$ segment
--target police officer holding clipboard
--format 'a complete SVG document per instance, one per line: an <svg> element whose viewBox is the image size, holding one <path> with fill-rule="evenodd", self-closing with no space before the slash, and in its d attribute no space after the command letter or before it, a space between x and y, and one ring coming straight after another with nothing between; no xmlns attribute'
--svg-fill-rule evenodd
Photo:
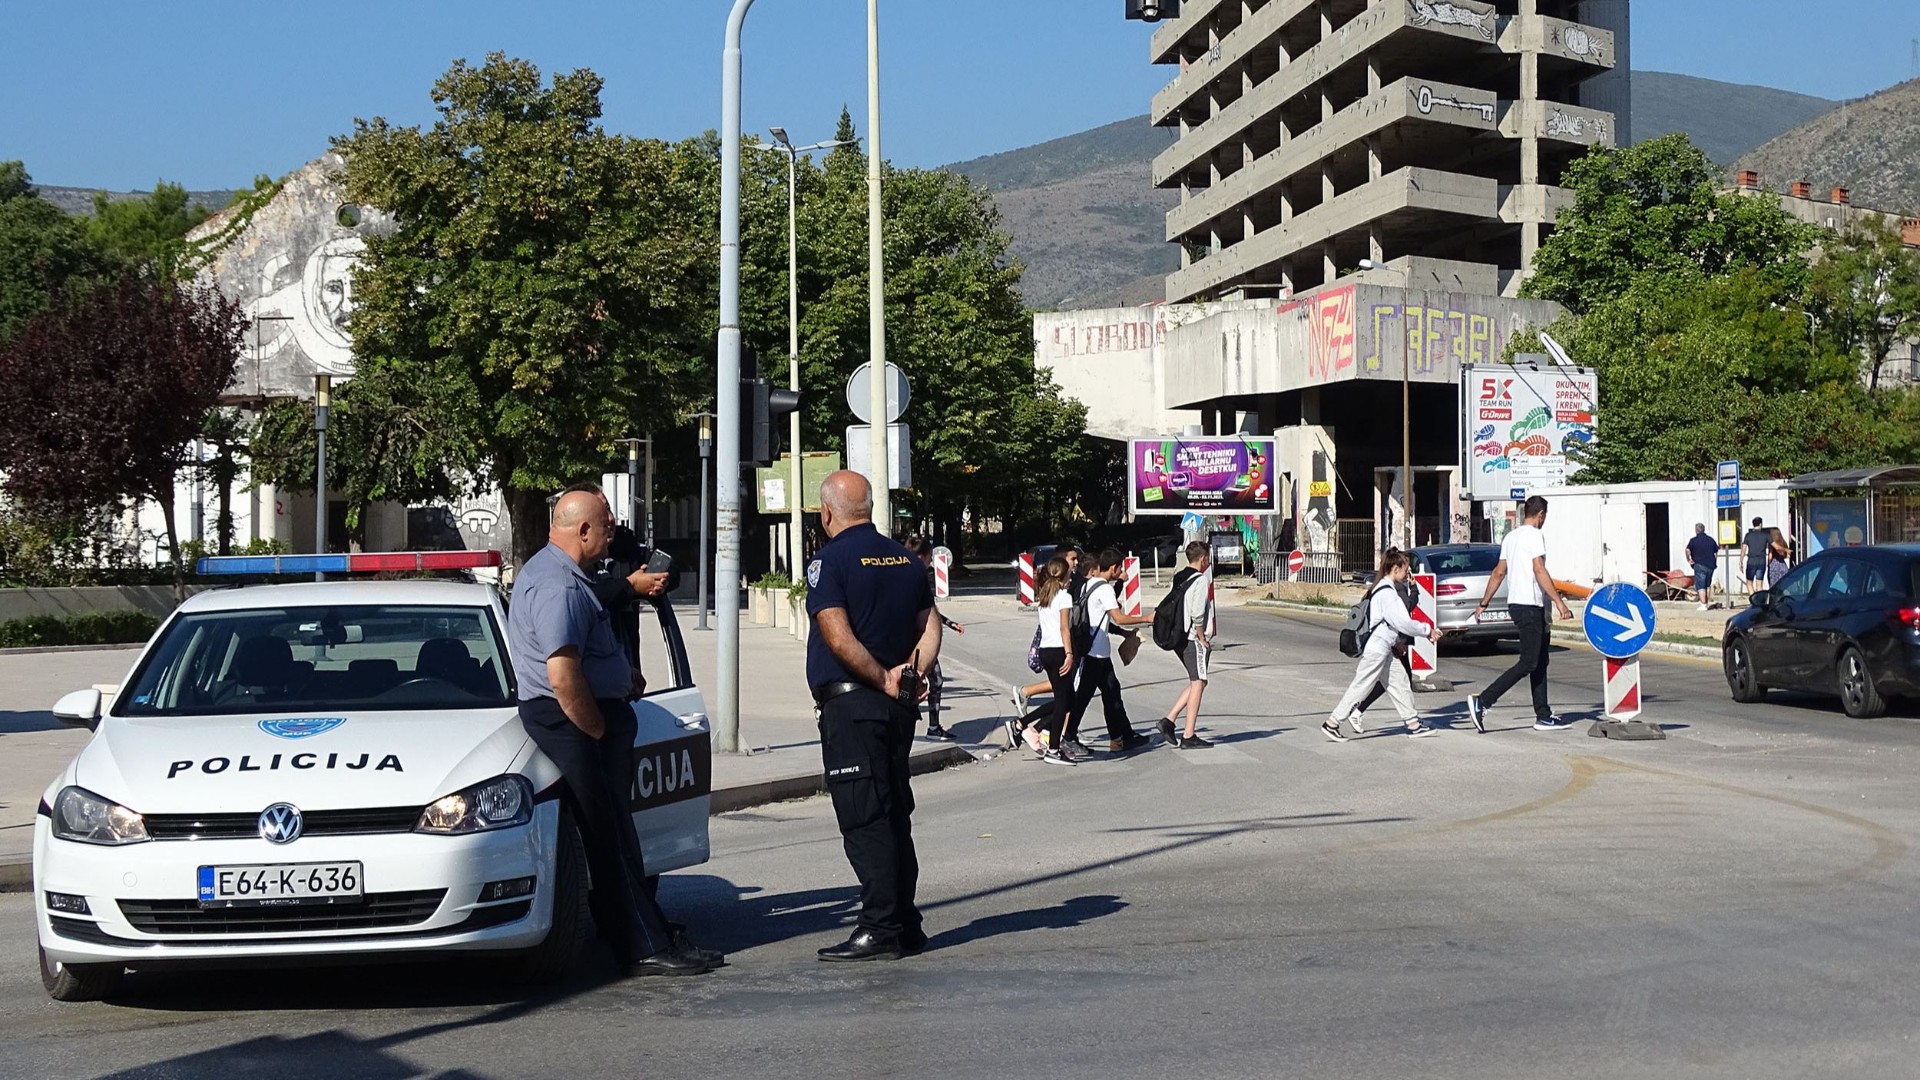
<svg viewBox="0 0 1920 1080"><path fill-rule="evenodd" d="M861 910L856 930L845 943L819 950L820 960L841 962L892 959L918 951L927 943L914 897L919 872L909 821L914 806L909 784L909 753L926 673L938 659L942 623L935 617L932 591L918 559L872 524L873 489L861 474L839 470L822 484L822 525L830 539L808 568L807 608L815 629L808 643L807 678L817 706L825 776L847 857L861 885Z"/></svg>

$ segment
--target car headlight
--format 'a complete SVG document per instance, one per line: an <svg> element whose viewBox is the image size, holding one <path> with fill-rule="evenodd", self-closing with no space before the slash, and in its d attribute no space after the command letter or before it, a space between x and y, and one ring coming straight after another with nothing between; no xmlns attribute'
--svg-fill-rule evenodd
<svg viewBox="0 0 1920 1080"><path fill-rule="evenodd" d="M53 831L56 838L101 845L120 845L144 842L150 839L140 814L77 786L71 786L62 790L56 799L53 810Z"/></svg>
<svg viewBox="0 0 1920 1080"><path fill-rule="evenodd" d="M501 776L438 799L423 810L414 831L441 834L461 834L522 825L531 820L533 797L530 784L520 776Z"/></svg>

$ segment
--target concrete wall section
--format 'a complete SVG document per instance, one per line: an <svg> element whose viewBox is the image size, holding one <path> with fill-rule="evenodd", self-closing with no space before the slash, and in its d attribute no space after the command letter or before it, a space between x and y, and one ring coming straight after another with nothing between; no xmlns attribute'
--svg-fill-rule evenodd
<svg viewBox="0 0 1920 1080"><path fill-rule="evenodd" d="M1178 327L1237 309L1265 309L1271 305L1250 300L1209 304L1180 304L1038 313L1034 316L1035 366L1050 371L1065 393L1088 406L1088 433L1113 440L1166 434L1202 421L1199 411L1164 408L1164 344Z"/></svg>

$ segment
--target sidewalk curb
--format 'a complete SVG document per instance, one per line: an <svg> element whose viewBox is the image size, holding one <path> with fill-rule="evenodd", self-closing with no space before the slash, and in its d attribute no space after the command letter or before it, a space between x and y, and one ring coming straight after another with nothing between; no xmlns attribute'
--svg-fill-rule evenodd
<svg viewBox="0 0 1920 1080"><path fill-rule="evenodd" d="M825 780L821 769L810 772L712 790L710 798L710 815L718 815L777 802L806 798L821 794L825 791ZM953 745L910 756L910 775L918 776L981 760L963 746Z"/></svg>
<svg viewBox="0 0 1920 1080"><path fill-rule="evenodd" d="M1718 646L1674 643L1654 641L1645 646L1643 653L1660 654L1719 660L1723 654ZM1345 618L1342 609L1280 600L1250 600L1243 606L1251 608L1326 615L1333 619ZM1554 639L1569 643L1587 645L1584 633L1569 626L1555 626L1550 632Z"/></svg>
<svg viewBox="0 0 1920 1080"><path fill-rule="evenodd" d="M806 773L713 790L710 797L710 817L771 803L812 797L825 791L824 777L818 770ZM964 746L952 745L913 755L910 759L910 773L917 776L990 758L976 756ZM0 894L30 892L32 887L32 864L30 855L0 856Z"/></svg>
<svg viewBox="0 0 1920 1080"><path fill-rule="evenodd" d="M9 656L122 650L135 650L143 648L148 642L142 642L77 645L38 646L0 648L0 657Z"/></svg>

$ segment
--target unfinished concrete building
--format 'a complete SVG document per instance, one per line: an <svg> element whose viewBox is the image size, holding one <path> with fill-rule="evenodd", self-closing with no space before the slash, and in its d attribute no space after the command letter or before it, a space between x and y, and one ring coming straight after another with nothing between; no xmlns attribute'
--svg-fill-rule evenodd
<svg viewBox="0 0 1920 1080"><path fill-rule="evenodd" d="M1153 162L1155 184L1181 190L1181 204L1167 215L1166 236L1182 248L1181 268L1167 278L1167 301L1283 296L1323 286L1375 266L1362 280L1406 288L1510 296L1569 194L1555 184L1567 164L1596 144L1612 147L1627 142L1629 0L1185 0L1181 16L1152 35L1152 61L1179 69L1152 101L1151 121L1178 129L1178 140Z"/></svg>

